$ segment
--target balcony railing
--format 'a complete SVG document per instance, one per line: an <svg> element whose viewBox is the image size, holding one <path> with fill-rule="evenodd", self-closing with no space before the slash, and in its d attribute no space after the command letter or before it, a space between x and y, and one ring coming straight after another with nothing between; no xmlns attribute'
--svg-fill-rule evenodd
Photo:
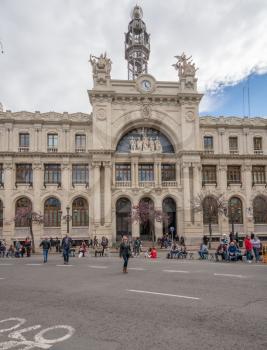
<svg viewBox="0 0 267 350"><path fill-rule="evenodd" d="M177 181L162 181L162 187L177 187Z"/></svg>
<svg viewBox="0 0 267 350"><path fill-rule="evenodd" d="M255 150L254 148L254 154L263 154L263 150Z"/></svg>
<svg viewBox="0 0 267 350"><path fill-rule="evenodd" d="M83 148L76 147L75 150L76 153L83 153L87 150L84 148Z"/></svg>
<svg viewBox="0 0 267 350"><path fill-rule="evenodd" d="M155 187L155 182L153 181L139 181L139 187L143 187L141 188L148 187Z"/></svg>
<svg viewBox="0 0 267 350"><path fill-rule="evenodd" d="M21 152L29 152L29 147L27 147L23 146L25 147L18 147L18 151Z"/></svg>
<svg viewBox="0 0 267 350"><path fill-rule="evenodd" d="M229 181L228 179L227 184L228 188L230 185L238 185L242 187L242 183L241 180L233 180Z"/></svg>
<svg viewBox="0 0 267 350"><path fill-rule="evenodd" d="M202 181L202 187L206 186L207 185L213 186L217 186L217 181L212 181L206 180L208 181L204 180L206 181Z"/></svg>
<svg viewBox="0 0 267 350"><path fill-rule="evenodd" d="M117 186L115 187L131 187L131 181L116 181L115 185Z"/></svg>
<svg viewBox="0 0 267 350"><path fill-rule="evenodd" d="M48 147L47 150L47 152L52 153L57 153L58 152L58 148L56 147Z"/></svg>
<svg viewBox="0 0 267 350"><path fill-rule="evenodd" d="M230 149L229 152L230 150L230 154L238 154L238 152L239 154L238 149Z"/></svg>
<svg viewBox="0 0 267 350"><path fill-rule="evenodd" d="M204 149L204 154L214 154L214 149Z"/></svg>

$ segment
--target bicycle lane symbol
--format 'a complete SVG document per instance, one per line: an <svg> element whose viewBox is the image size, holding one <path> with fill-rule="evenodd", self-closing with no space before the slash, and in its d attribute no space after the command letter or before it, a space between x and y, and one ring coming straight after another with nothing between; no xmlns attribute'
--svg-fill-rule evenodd
<svg viewBox="0 0 267 350"><path fill-rule="evenodd" d="M75 331L73 327L66 325L58 325L46 328L40 331L35 335L33 340L27 340L24 335L28 332L38 330L43 327L40 325L36 325L25 328L19 329L19 328L26 323L26 319L18 318L7 318L9 319L0 320L0 326L5 323L9 324L7 328L0 329L0 336L8 332L7 336L11 339L0 343L0 350L7 350L15 348L18 350L44 349L49 349L56 343L65 341L71 337L72 337ZM47 337L47 333L56 330L61 330L66 331L64 335L57 338L51 339ZM16 322L13 326L10 327L10 322Z"/></svg>

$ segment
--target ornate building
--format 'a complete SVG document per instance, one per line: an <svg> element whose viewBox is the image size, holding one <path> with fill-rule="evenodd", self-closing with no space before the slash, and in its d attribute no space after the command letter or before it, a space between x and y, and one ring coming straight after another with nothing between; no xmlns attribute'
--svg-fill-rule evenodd
<svg viewBox="0 0 267 350"><path fill-rule="evenodd" d="M111 60L105 55L90 57L94 86L88 93L92 109L92 114L44 113L0 111L0 239L4 238L8 241L25 238L29 230L27 222L16 216L21 208L29 207L43 216L42 224L33 222L33 232L37 241L44 236L61 237L69 230L72 237L78 240L98 235L106 235L114 241L124 232L149 240L153 231L158 238L172 226L190 242L198 240L207 232L207 220L202 214L193 210L192 205L193 199L201 193L208 196L219 194L224 194L226 200L235 204L237 210L234 219L235 231L244 233L254 231L259 235L267 236L267 192L266 188L267 168L267 120L263 118L249 118L199 117L198 109L202 94L197 91L196 67L185 54L176 57L178 62L174 66L179 75L174 74L174 81L158 81L147 72L150 42L140 8L135 6L125 39L125 56L128 62L129 80L111 80ZM129 218L139 203L148 203L150 207L167 214L168 222L151 218L148 226ZM220 216L213 218L213 234L218 236L231 230L231 217Z"/></svg>

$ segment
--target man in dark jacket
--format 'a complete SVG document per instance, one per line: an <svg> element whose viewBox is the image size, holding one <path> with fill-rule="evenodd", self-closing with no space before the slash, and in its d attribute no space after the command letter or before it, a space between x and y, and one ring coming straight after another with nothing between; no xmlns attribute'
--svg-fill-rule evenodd
<svg viewBox="0 0 267 350"><path fill-rule="evenodd" d="M62 242L62 246L64 262L65 265L68 264L69 260L69 256L70 250L72 246L72 239L66 234L67 235L63 238Z"/></svg>
<svg viewBox="0 0 267 350"><path fill-rule="evenodd" d="M131 255L131 248L129 243L128 238L127 236L123 236L122 241L122 243L120 245L120 257L122 257L124 261L123 270L124 273L127 273L128 260Z"/></svg>
<svg viewBox="0 0 267 350"><path fill-rule="evenodd" d="M46 236L45 239L40 243L40 247L44 248L43 249L43 253L44 263L47 263L48 257L48 252L50 248L50 242Z"/></svg>

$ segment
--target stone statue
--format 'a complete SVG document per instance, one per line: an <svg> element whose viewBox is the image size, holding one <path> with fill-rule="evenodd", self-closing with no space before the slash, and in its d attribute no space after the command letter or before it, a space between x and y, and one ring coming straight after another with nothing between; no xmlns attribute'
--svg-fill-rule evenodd
<svg viewBox="0 0 267 350"><path fill-rule="evenodd" d="M138 151L142 151L142 141L140 137L138 137L136 143L136 148Z"/></svg>
<svg viewBox="0 0 267 350"><path fill-rule="evenodd" d="M147 136L145 134L143 137L143 142L142 140L143 146L143 151L148 151L149 149L149 141Z"/></svg>
<svg viewBox="0 0 267 350"><path fill-rule="evenodd" d="M112 64L111 60L107 57L106 52L105 54L101 54L100 57L94 56L95 55L90 55L90 60L89 60L92 66L93 75L94 77L94 81L97 83L102 84L106 83L107 79L110 79L111 65Z"/></svg>
<svg viewBox="0 0 267 350"><path fill-rule="evenodd" d="M155 143L153 139L152 140L152 136L149 141L149 147L151 152L154 152L155 150Z"/></svg>
<svg viewBox="0 0 267 350"><path fill-rule="evenodd" d="M177 71L178 69L178 75L180 78L183 77L189 77L187 76L195 77L195 74L198 68L195 67L195 63L191 60L192 56L188 57L186 57L185 53L181 53L183 54L179 56L175 56L175 58L179 61L175 64L173 64L173 65Z"/></svg>
<svg viewBox="0 0 267 350"><path fill-rule="evenodd" d="M136 151L136 140L132 137L131 136L130 143L130 147L131 151Z"/></svg>
<svg viewBox="0 0 267 350"><path fill-rule="evenodd" d="M160 141L158 137L157 137L155 141L155 148L157 152L162 152L162 146Z"/></svg>

